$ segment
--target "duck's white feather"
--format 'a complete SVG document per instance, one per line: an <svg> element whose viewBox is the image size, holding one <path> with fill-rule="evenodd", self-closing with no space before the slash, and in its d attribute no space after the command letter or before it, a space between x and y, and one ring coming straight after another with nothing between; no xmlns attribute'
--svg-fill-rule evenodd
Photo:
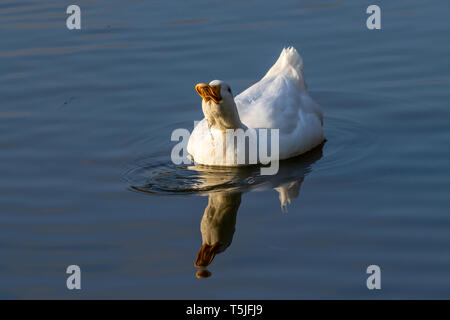
<svg viewBox="0 0 450 320"><path fill-rule="evenodd" d="M323 118L321 108L308 94L304 76L302 59L295 48L291 47L283 50L279 58L262 79L235 97L235 101L241 122L248 128L266 128L279 129L279 160L286 159L301 154L310 150L322 143L324 139L322 129ZM222 157L216 156L223 153L221 142L222 132L210 127L204 118L195 128L188 143L188 151L197 163L212 165L234 165L223 162Z"/></svg>

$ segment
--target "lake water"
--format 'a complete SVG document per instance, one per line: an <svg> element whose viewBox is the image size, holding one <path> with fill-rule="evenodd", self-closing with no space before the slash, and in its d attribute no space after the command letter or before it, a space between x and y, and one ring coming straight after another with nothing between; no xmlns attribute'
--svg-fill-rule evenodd
<svg viewBox="0 0 450 320"><path fill-rule="evenodd" d="M450 107L450 30L448 1L253 1L100 1L77 0L82 16L82 31L66 29L67 3L59 1L4 0L0 1L0 286L0 298L116 298L235 299L450 298ZM287 45L295 46L303 57L309 92L323 106L326 143L308 155L282 163L279 176L263 179L250 169L239 173L198 171L194 168L172 165L170 159L172 130L179 128L192 130L194 121L202 119L201 100L194 90L195 83L225 79L237 94L261 78ZM197 279L194 263L202 243L200 225L209 197L227 198L229 189L233 189L230 220L236 219L232 244L207 267L212 274L208 279ZM69 291L66 287L66 267L72 264L81 266L82 290ZM371 4L380 4L382 30L366 29L366 7ZM373 264L381 266L381 290L366 289L367 267ZM277 188L286 183L292 185L292 201L282 209ZM196 192L187 188L207 180L219 186Z"/></svg>

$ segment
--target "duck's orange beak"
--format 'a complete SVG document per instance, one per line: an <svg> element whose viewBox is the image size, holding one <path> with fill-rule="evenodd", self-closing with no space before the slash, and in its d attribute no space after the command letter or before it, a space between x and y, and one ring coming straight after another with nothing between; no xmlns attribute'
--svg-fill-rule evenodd
<svg viewBox="0 0 450 320"><path fill-rule="evenodd" d="M195 89L200 96L202 97L205 102L207 102L212 99L215 103L219 103L222 99L220 92L221 88L221 84L212 86L204 83L200 83L195 86Z"/></svg>
<svg viewBox="0 0 450 320"><path fill-rule="evenodd" d="M197 260L196 258L195 265L197 267L205 267L209 265L213 260L217 252L218 252L219 246L218 244L210 245L206 244L203 244L198 253Z"/></svg>

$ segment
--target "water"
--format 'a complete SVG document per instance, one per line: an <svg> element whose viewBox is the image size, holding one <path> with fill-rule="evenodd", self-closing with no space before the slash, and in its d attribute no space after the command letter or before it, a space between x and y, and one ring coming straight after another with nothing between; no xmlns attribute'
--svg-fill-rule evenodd
<svg viewBox="0 0 450 320"><path fill-rule="evenodd" d="M450 56L448 1L376 1L382 8L382 31L368 31L365 26L367 4L357 1L194 1L171 4L164 1L76 1L82 10L82 31L70 31L65 27L66 5L60 1L2 0L0 6L0 298L267 298L450 298L449 141ZM324 107L326 144L308 155L282 163L279 176L263 179L251 167L241 172L215 172L170 164L171 132L177 128L192 129L194 121L202 118L199 98L193 90L195 83L224 78L238 93L259 79L288 44L296 47L304 58L309 93ZM231 245L216 257L208 268L212 275L207 279L196 279L194 262L202 243L200 224L209 198L226 199L228 191L235 191L229 207L236 222ZM66 290L66 267L72 263L82 267L82 291ZM370 292L366 287L366 268L373 263L382 269L382 290ZM292 188L291 201L281 208L279 188L289 183Z"/></svg>

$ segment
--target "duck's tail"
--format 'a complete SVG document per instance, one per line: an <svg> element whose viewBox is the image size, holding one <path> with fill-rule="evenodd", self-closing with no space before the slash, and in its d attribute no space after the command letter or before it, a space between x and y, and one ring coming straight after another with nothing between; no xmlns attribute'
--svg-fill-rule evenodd
<svg viewBox="0 0 450 320"><path fill-rule="evenodd" d="M282 74L296 78L299 80L299 84L306 89L306 85L304 77L303 65L303 61L301 57L297 51L294 47L289 47L283 49L278 59L275 63L266 74L264 78Z"/></svg>

